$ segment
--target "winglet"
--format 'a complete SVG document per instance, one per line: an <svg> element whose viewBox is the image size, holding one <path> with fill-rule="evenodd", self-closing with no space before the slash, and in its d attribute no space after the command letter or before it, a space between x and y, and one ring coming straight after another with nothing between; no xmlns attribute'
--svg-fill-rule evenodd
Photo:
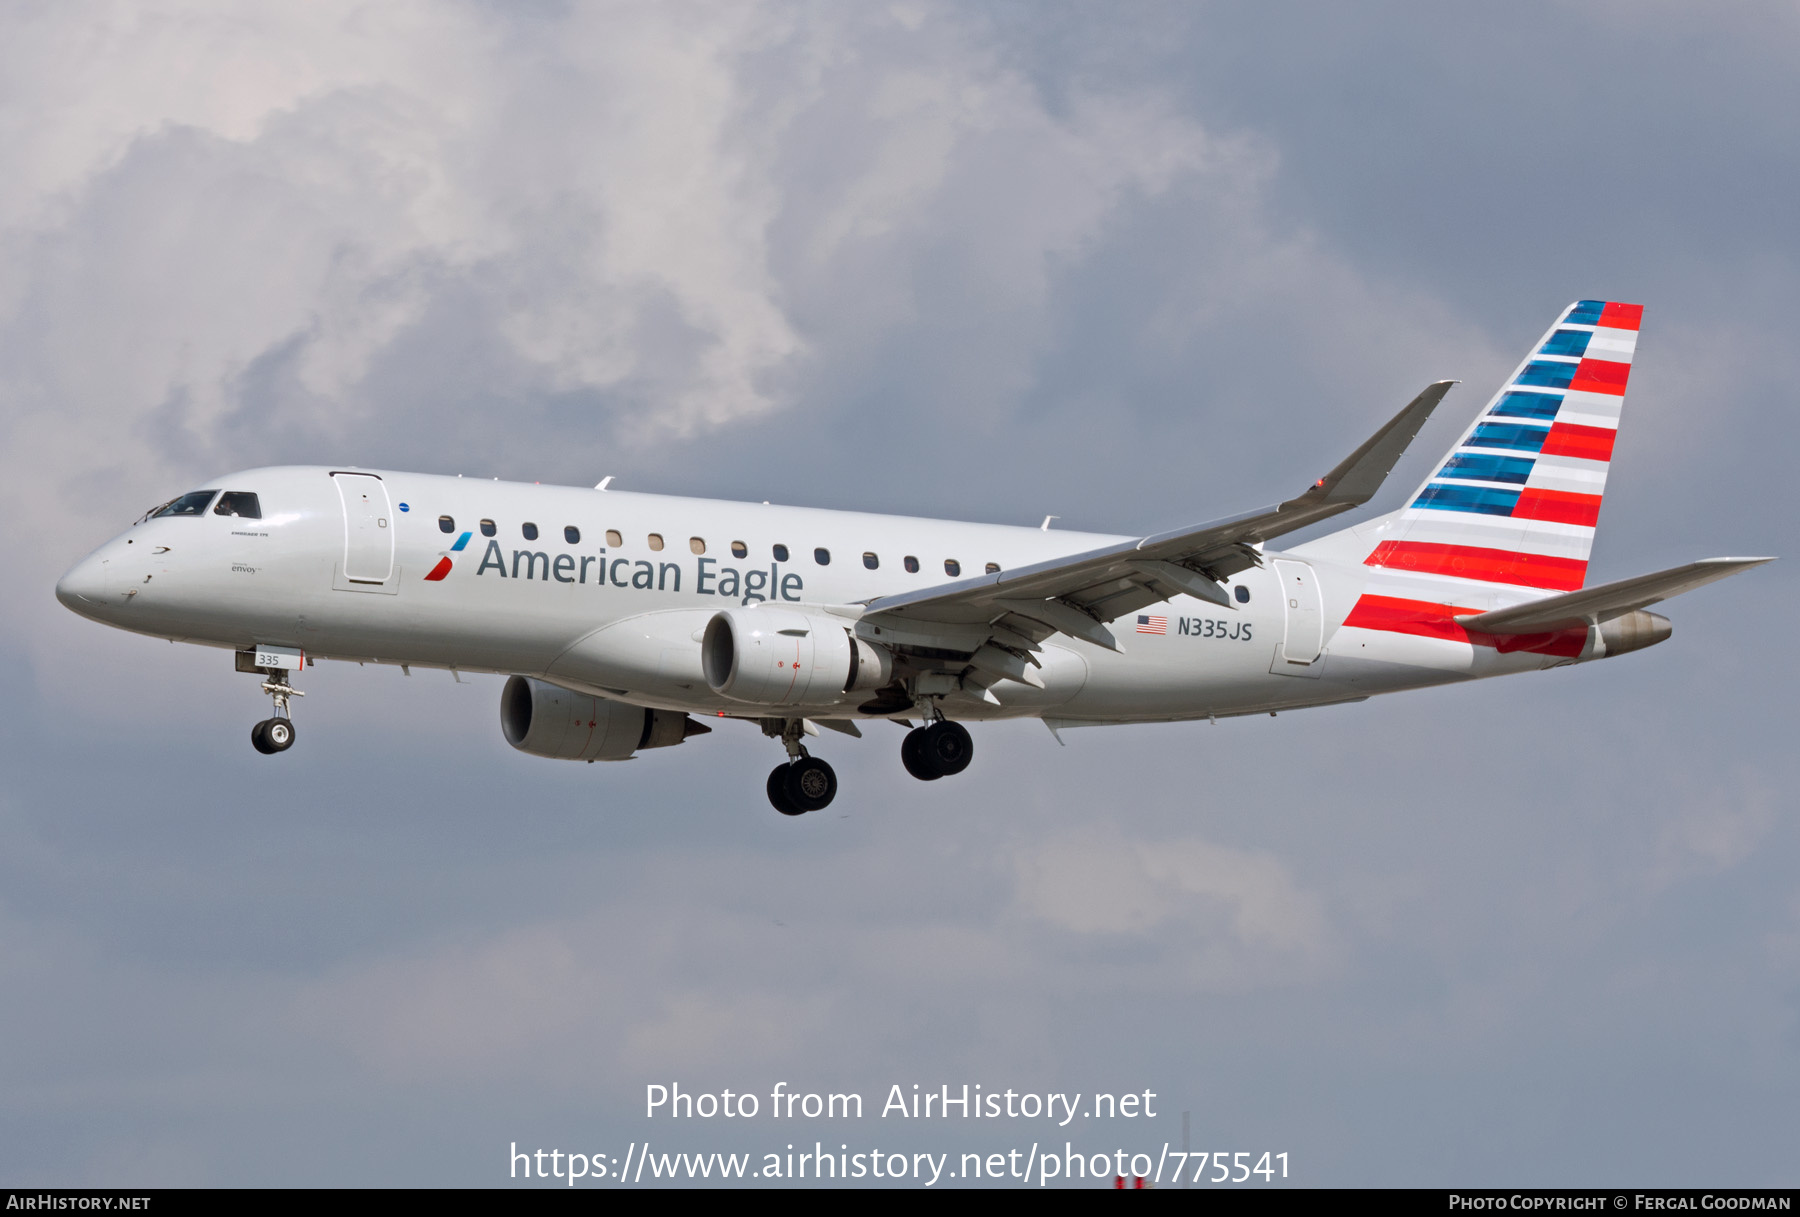
<svg viewBox="0 0 1800 1217"><path fill-rule="evenodd" d="M1311 497L1328 504L1361 505L1373 497L1433 411L1456 381L1447 380L1432 383L1354 452L1315 484L1303 498Z"/></svg>

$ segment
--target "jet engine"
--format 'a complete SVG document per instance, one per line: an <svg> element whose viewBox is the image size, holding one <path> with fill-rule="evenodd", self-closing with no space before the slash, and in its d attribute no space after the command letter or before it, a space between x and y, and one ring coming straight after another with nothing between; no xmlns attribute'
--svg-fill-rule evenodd
<svg viewBox="0 0 1800 1217"><path fill-rule="evenodd" d="M848 694L871 692L891 682L894 660L887 649L854 636L843 620L758 606L719 611L707 624L702 641L702 663L706 679L713 692L736 701L771 706L821 705L842 701Z"/></svg>
<svg viewBox="0 0 1800 1217"><path fill-rule="evenodd" d="M681 712L656 710L570 691L546 682L515 675L508 679L501 697L501 725L507 741L517 750L549 758L592 761L629 759L636 750L677 745L690 735L706 733L712 729Z"/></svg>

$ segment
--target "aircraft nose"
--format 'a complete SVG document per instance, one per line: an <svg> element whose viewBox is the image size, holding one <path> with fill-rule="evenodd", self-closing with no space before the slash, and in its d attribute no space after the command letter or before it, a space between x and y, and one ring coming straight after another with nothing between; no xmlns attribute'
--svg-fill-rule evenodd
<svg viewBox="0 0 1800 1217"><path fill-rule="evenodd" d="M97 553L83 559L61 577L55 587L56 597L64 606L88 616L105 601L105 563Z"/></svg>

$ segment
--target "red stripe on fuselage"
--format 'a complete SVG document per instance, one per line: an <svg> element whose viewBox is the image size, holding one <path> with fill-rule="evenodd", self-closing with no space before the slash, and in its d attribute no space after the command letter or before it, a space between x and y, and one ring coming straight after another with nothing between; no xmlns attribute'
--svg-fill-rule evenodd
<svg viewBox="0 0 1800 1217"><path fill-rule="evenodd" d="M1345 626L1430 637L1462 642L1470 642L1469 632L1453 620L1454 616L1471 614L1479 610L1400 598L1365 594L1359 598L1344 622Z"/></svg>
<svg viewBox="0 0 1800 1217"><path fill-rule="evenodd" d="M453 565L452 561L448 556L440 558L439 562L425 577L425 581L442 581L452 569Z"/></svg>
<svg viewBox="0 0 1800 1217"><path fill-rule="evenodd" d="M1550 429L1540 450L1540 456L1566 456L1599 461L1610 461L1617 436L1616 429L1557 422Z"/></svg>
<svg viewBox="0 0 1800 1217"><path fill-rule="evenodd" d="M1468 630L1454 620L1457 615L1471 615L1478 610L1422 601L1366 594L1361 596L1344 622L1345 626L1379 631L1400 633L1490 647L1501 653L1526 652L1572 657L1578 656L1585 647L1587 636L1586 627L1523 635L1497 635Z"/></svg>
<svg viewBox="0 0 1800 1217"><path fill-rule="evenodd" d="M1587 561L1476 547L1423 542L1391 541L1380 543L1364 562L1368 565L1476 580L1562 591L1579 590L1584 580Z"/></svg>
<svg viewBox="0 0 1800 1217"><path fill-rule="evenodd" d="M1602 496L1529 488L1522 492L1512 512L1512 518L1537 520L1594 527L1602 501Z"/></svg>

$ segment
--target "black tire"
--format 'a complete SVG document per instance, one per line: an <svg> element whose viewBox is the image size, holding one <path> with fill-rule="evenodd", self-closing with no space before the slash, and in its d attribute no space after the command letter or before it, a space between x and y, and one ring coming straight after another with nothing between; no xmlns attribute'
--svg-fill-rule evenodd
<svg viewBox="0 0 1800 1217"><path fill-rule="evenodd" d="M829 805L837 792L838 782L833 769L827 762L815 757L804 757L788 766L785 781L785 793L789 802L802 812L818 811Z"/></svg>
<svg viewBox="0 0 1800 1217"><path fill-rule="evenodd" d="M281 716L266 721L262 724L264 738L271 752L284 752L293 745L295 734L292 721Z"/></svg>
<svg viewBox="0 0 1800 1217"><path fill-rule="evenodd" d="M930 767L923 754L921 743L926 728L915 728L904 737L901 750L903 764L909 774L922 781L935 781L942 775Z"/></svg>
<svg viewBox="0 0 1800 1217"><path fill-rule="evenodd" d="M968 731L961 724L949 721L939 721L924 728L920 746L921 755L928 766L942 776L956 775L966 769L972 759L972 739Z"/></svg>
<svg viewBox="0 0 1800 1217"><path fill-rule="evenodd" d="M790 766L785 763L776 767L770 774L766 784L766 792L770 802L783 815L796 816L803 814L802 810L791 803L788 798L786 784Z"/></svg>
<svg viewBox="0 0 1800 1217"><path fill-rule="evenodd" d="M254 748L260 753L266 755L271 754L276 750L268 744L266 736L267 720L255 724L251 731L251 740Z"/></svg>

